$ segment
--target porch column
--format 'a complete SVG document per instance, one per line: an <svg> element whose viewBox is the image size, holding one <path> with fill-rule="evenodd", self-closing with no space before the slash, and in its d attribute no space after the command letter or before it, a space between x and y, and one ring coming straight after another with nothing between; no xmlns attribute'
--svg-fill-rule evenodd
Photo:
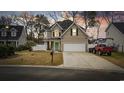
<svg viewBox="0 0 124 93"><path fill-rule="evenodd" d="M6 41L4 41L4 44L6 44Z"/></svg>
<svg viewBox="0 0 124 93"><path fill-rule="evenodd" d="M51 49L51 41L48 41L48 45L49 43L48 48L49 49Z"/></svg>
<svg viewBox="0 0 124 93"><path fill-rule="evenodd" d="M15 40L16 44L16 48L18 45L17 40L16 42Z"/></svg>

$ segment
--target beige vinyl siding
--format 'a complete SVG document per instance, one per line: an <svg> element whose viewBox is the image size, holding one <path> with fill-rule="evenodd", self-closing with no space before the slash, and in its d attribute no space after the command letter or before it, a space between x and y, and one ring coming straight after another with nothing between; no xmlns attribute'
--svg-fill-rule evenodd
<svg viewBox="0 0 124 93"><path fill-rule="evenodd" d="M62 41L61 39L62 43L61 46L63 51L64 44L86 44L87 45L88 40L86 35L75 25L74 25L69 29L68 30L63 36ZM72 29L75 28L78 30L78 35L76 36L71 36L71 29Z"/></svg>
<svg viewBox="0 0 124 93"><path fill-rule="evenodd" d="M60 30L60 26L59 28L56 24L51 30L53 31L51 33L52 37L55 37L57 34L58 36L57 37L59 37L59 35L60 34L62 33L61 28ZM58 31L58 32L57 33L57 31ZM53 34L54 34L54 35L53 36ZM56 35L55 35L55 34L56 34Z"/></svg>

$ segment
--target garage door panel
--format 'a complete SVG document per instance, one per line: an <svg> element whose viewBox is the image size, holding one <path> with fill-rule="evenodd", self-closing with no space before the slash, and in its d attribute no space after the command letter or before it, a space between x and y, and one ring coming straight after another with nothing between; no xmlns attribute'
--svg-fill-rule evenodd
<svg viewBox="0 0 124 93"><path fill-rule="evenodd" d="M86 50L85 45L86 44L64 44L64 51L80 51L78 52L82 51L85 51Z"/></svg>

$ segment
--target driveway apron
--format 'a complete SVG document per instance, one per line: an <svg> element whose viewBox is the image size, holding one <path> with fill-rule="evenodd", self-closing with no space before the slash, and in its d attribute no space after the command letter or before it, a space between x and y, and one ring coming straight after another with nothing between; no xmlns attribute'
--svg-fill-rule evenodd
<svg viewBox="0 0 124 93"><path fill-rule="evenodd" d="M93 54L88 53L76 52L63 52L64 64L63 66L66 67L71 67L80 68L95 69L111 70L122 71L124 71L124 69L114 64L113 64L107 60L104 59L99 56L97 56Z"/></svg>

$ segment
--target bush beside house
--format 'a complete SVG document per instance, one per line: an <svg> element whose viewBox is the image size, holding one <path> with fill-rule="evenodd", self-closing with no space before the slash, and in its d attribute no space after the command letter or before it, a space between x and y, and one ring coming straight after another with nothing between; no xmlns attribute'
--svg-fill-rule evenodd
<svg viewBox="0 0 124 93"><path fill-rule="evenodd" d="M15 53L15 47L14 47L10 45L0 45L0 56L1 58L11 56L9 55L14 55Z"/></svg>
<svg viewBox="0 0 124 93"><path fill-rule="evenodd" d="M37 44L35 42L31 41L26 41L28 42L24 45L21 45L16 48L17 51L27 50L32 51L32 46L35 46Z"/></svg>
<svg viewBox="0 0 124 93"><path fill-rule="evenodd" d="M17 47L17 48L12 45L5 45L1 44L0 47L0 58L4 58L5 57L6 58L7 57L15 54L15 51L20 51L27 50L31 51L32 50L32 46L33 46L37 45L32 41L28 41L25 45L21 45Z"/></svg>

